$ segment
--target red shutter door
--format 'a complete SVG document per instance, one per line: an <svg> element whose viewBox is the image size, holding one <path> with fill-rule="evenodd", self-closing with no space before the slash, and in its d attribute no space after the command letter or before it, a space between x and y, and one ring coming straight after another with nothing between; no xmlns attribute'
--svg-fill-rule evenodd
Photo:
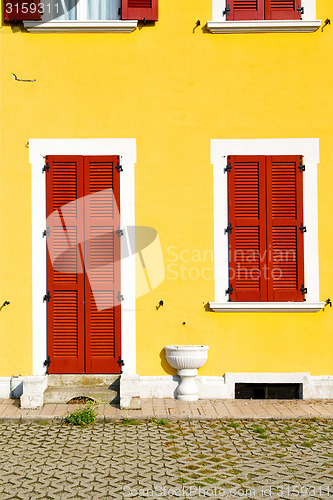
<svg viewBox="0 0 333 500"><path fill-rule="evenodd" d="M84 277L82 271L82 263L77 242L83 241L83 229L82 210L78 210L77 198L83 197L83 164L82 157L72 156L49 156L47 160L49 164L49 170L46 175L46 203L48 231L47 278L47 287L50 297L47 307L47 353L51 361L48 369L49 373L84 373Z"/></svg>
<svg viewBox="0 0 333 500"><path fill-rule="evenodd" d="M122 0L122 20L136 20L157 21L158 19L158 0Z"/></svg>
<svg viewBox="0 0 333 500"><path fill-rule="evenodd" d="M303 233L299 228L303 222L303 200L302 173L298 167L302 161L302 156L272 156L266 158L267 186L267 230L268 262L268 301L300 301L304 300L301 290L304 279L304 266Z"/></svg>
<svg viewBox="0 0 333 500"><path fill-rule="evenodd" d="M228 174L229 224L233 227L229 233L229 287L234 289L230 296L230 301L267 301L267 289L265 276L266 256L265 176L265 158L261 156L229 156L228 161L231 165L231 169Z"/></svg>
<svg viewBox="0 0 333 500"><path fill-rule="evenodd" d="M301 19L301 0L265 0L265 19L272 20L280 20L297 19Z"/></svg>
<svg viewBox="0 0 333 500"><path fill-rule="evenodd" d="M40 10L41 4L40 0L4 0L4 20L7 21L36 20L41 20Z"/></svg>
<svg viewBox="0 0 333 500"><path fill-rule="evenodd" d="M117 362L120 352L120 309L120 247L121 237L116 233L120 226L119 210L120 206L120 174L115 170L120 157L114 156L84 157L84 172L85 192L86 196L84 205L85 219L85 256L86 278L85 288L86 292L85 309L86 339L86 373L120 373L120 368Z"/></svg>
<svg viewBox="0 0 333 500"><path fill-rule="evenodd" d="M229 20L255 20L264 19L264 0L226 0L226 12L229 13L226 18Z"/></svg>

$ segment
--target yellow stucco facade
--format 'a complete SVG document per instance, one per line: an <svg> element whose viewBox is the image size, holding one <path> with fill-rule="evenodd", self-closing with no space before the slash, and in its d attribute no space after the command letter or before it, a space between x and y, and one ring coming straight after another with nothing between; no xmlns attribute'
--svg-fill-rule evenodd
<svg viewBox="0 0 333 500"><path fill-rule="evenodd" d="M207 344L210 348L208 361L199 374L220 376L227 372L308 372L312 375L333 375L332 308L314 313L297 312L219 313L209 310L207 303L214 300L214 227L213 168L211 162L211 139L319 138L318 199L320 301L332 296L333 271L331 263L332 241L331 218L333 175L332 123L333 45L333 24L309 33L211 34L204 24L212 18L212 0L159 0L159 22L141 27L130 33L29 33L17 26L3 25L1 29L1 224L0 261L1 303L7 299L11 304L1 309L0 360L0 377L32 374L32 299L31 172L28 142L32 138L135 138L137 154L135 170L135 221L137 225L151 226L158 231L165 264L165 279L158 287L136 300L136 344L137 373L141 375L163 375L175 373L164 360L163 347L168 344ZM316 19L333 18L333 4L327 0L316 0ZM23 79L37 79L33 84L14 80L12 73ZM198 19L202 24L193 30ZM165 305L156 308L161 299Z"/></svg>

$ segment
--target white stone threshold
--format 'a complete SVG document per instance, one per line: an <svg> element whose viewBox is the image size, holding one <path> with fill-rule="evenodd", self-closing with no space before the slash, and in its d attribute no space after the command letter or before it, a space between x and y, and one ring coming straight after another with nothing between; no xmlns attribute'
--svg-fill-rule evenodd
<svg viewBox="0 0 333 500"><path fill-rule="evenodd" d="M333 398L333 376L329 375L319 376L312 376L307 372L275 373L227 373L223 376L198 376L196 380L198 387L198 393L199 399L235 399L235 383L298 383L303 384L303 399L329 399ZM128 375L122 374L120 381L120 404L121 408L129 408L131 405L132 398L175 398L179 380L179 376L152 376Z"/></svg>
<svg viewBox="0 0 333 500"><path fill-rule="evenodd" d="M76 22L68 21L51 21L44 23L36 21L24 21L24 26L30 33L63 33L86 32L95 32L128 33L132 32L137 28L138 22L137 20L124 21L122 20L115 20L111 21L85 21L81 22L75 21Z"/></svg>
<svg viewBox="0 0 333 500"><path fill-rule="evenodd" d="M325 302L228 302L224 303L220 302L209 302L210 309L216 312L317 312L325 307Z"/></svg>
<svg viewBox="0 0 333 500"><path fill-rule="evenodd" d="M296 32L298 33L313 32L319 29L321 25L322 20L289 20L277 21L262 20L258 21L207 21L207 27L210 32L215 34L240 33L252 33L275 32Z"/></svg>

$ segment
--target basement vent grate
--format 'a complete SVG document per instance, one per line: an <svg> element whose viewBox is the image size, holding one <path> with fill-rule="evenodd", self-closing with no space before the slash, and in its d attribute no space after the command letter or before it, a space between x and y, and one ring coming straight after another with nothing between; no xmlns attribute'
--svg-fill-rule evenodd
<svg viewBox="0 0 333 500"><path fill-rule="evenodd" d="M235 399L303 399L303 385L299 383L235 383Z"/></svg>

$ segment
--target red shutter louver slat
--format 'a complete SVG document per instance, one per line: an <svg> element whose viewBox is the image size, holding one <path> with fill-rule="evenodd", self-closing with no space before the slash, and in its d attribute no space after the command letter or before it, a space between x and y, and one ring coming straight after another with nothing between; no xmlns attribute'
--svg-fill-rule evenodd
<svg viewBox="0 0 333 500"><path fill-rule="evenodd" d="M236 21L243 20L258 20L264 18L264 0L226 0L226 5L227 9L230 8L230 13L226 16L227 20L232 20Z"/></svg>
<svg viewBox="0 0 333 500"><path fill-rule="evenodd" d="M228 160L231 166L228 176L229 223L233 227L229 233L229 287L234 290L229 296L231 301L267 301L267 289L264 270L266 263L266 230L265 207L265 158L258 156L230 156Z"/></svg>
<svg viewBox="0 0 333 500"><path fill-rule="evenodd" d="M304 279L303 232L299 229L303 220L303 203L302 174L298 166L303 157L297 156L274 156L266 158L267 192L267 236L268 258L268 301L304 301L301 289Z"/></svg>
<svg viewBox="0 0 333 500"><path fill-rule="evenodd" d="M122 7L121 11L123 20L133 20L158 21L158 0L122 0Z"/></svg>
<svg viewBox="0 0 333 500"><path fill-rule="evenodd" d="M47 289L50 293L50 299L47 303L47 353L50 357L51 362L48 369L49 373L84 373L84 280L77 242L83 240L83 222L81 213L77 208L76 200L83 196L83 164L82 157L70 156L49 156L47 160L49 164L49 170L46 174L46 202L48 231L47 276Z"/></svg>
<svg viewBox="0 0 333 500"><path fill-rule="evenodd" d="M11 22L27 20L40 20L41 18L40 10L41 4L40 0L4 0L4 21Z"/></svg>
<svg viewBox="0 0 333 500"><path fill-rule="evenodd" d="M270 20L280 20L301 19L301 0L265 0L265 19Z"/></svg>
<svg viewBox="0 0 333 500"><path fill-rule="evenodd" d="M120 160L118 156L104 156L92 157L86 156L84 160L84 179L86 199L84 204L85 230L85 255L86 277L85 285L86 293L85 313L86 335L86 373L120 373L120 368L117 362L120 353L120 337L121 307L117 295L121 293L120 284L120 249L121 237L116 233L120 226L120 174L115 167Z"/></svg>

